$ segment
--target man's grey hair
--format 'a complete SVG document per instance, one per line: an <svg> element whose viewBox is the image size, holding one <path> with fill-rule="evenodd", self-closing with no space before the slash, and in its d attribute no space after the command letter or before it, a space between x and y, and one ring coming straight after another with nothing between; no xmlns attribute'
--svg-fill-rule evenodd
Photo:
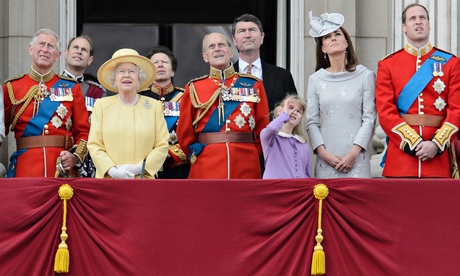
<svg viewBox="0 0 460 276"><path fill-rule="evenodd" d="M56 39L56 46L59 53L61 50L61 44L60 39L58 34L53 31L49 29L41 29L35 33L31 40L29 45L32 47L33 47L38 38L39 35L44 34L51 35L55 37Z"/></svg>

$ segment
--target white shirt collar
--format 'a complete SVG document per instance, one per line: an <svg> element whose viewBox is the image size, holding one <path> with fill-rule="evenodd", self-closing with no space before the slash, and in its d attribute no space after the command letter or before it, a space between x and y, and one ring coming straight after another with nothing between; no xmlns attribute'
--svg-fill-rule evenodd
<svg viewBox="0 0 460 276"><path fill-rule="evenodd" d="M293 137L295 139L302 143L303 143L307 142L300 136L296 134L297 135L294 135L282 132L283 131L278 131L278 133L277 134L282 137L289 138Z"/></svg>
<svg viewBox="0 0 460 276"><path fill-rule="evenodd" d="M262 79L262 68L260 56L259 58L255 60L252 64L253 64L253 66L251 70L252 74L260 79ZM239 58L238 65L238 72L242 72L240 73L246 72L249 63Z"/></svg>

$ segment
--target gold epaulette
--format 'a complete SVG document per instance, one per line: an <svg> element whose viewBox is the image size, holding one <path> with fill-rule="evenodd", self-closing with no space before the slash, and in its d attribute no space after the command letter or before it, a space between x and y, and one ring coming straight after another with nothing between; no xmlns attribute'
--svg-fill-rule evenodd
<svg viewBox="0 0 460 276"><path fill-rule="evenodd" d="M422 140L421 136L411 127L406 123L404 122L392 128L392 131L400 136L402 140L400 144L400 149L403 150L407 144L411 150L414 150L415 148Z"/></svg>
<svg viewBox="0 0 460 276"><path fill-rule="evenodd" d="M241 77L244 77L254 79L257 81L261 80L260 79L253 75L249 74L242 73L238 72L237 74Z"/></svg>
<svg viewBox="0 0 460 276"><path fill-rule="evenodd" d="M191 80L186 84L188 85L193 82L204 79L209 77L209 75L204 75L202 76Z"/></svg>
<svg viewBox="0 0 460 276"><path fill-rule="evenodd" d="M56 75L61 79L62 79L70 81L77 83L78 82L74 79L66 76L60 75Z"/></svg>
<svg viewBox="0 0 460 276"><path fill-rule="evenodd" d="M26 74L22 74L14 77L12 77L4 81L4 83L10 82L15 80L23 78L25 75Z"/></svg>
<svg viewBox="0 0 460 276"><path fill-rule="evenodd" d="M395 54L399 52L404 50L404 48L403 48L399 50L389 54L381 59L382 60L384 60L391 57Z"/></svg>
<svg viewBox="0 0 460 276"><path fill-rule="evenodd" d="M180 90L179 91L183 92L186 90L184 88L176 87L173 88L176 90Z"/></svg>
<svg viewBox="0 0 460 276"><path fill-rule="evenodd" d="M90 80L86 80L83 82L85 82L92 85L96 86L105 92L106 92L106 90L100 83Z"/></svg>
<svg viewBox="0 0 460 276"><path fill-rule="evenodd" d="M439 148L442 152L443 151L447 148L445 147L450 144L450 140L453 134L457 132L458 128L454 125L450 123L447 122L446 121L436 133L432 140Z"/></svg>

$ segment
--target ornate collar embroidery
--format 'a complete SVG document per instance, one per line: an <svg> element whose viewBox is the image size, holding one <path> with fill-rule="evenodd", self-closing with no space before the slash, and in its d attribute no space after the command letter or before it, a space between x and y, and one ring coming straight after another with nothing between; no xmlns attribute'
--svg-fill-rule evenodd
<svg viewBox="0 0 460 276"><path fill-rule="evenodd" d="M210 70L209 77L214 79L221 80L223 75L226 81L226 79L228 79L232 78L236 73L232 63L231 62L230 67L222 71L214 68L210 66Z"/></svg>
<svg viewBox="0 0 460 276"><path fill-rule="evenodd" d="M407 43L405 47L405 51L414 56L422 56L430 52L433 48L430 42L429 41L426 45L420 48L417 48L408 43Z"/></svg>
<svg viewBox="0 0 460 276"><path fill-rule="evenodd" d="M174 91L174 87L171 81L170 83L165 86L166 87L161 87L154 83L153 84L151 87L151 91L160 96L162 96L170 93Z"/></svg>
<svg viewBox="0 0 460 276"><path fill-rule="evenodd" d="M54 73L52 69L47 73L42 75L37 72L31 67L28 73L29 77L35 81L40 82L47 82L51 80L54 76Z"/></svg>

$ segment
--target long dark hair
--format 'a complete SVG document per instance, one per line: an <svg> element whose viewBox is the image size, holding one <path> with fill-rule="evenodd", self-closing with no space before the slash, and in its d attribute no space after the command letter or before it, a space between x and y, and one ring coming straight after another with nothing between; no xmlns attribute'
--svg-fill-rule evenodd
<svg viewBox="0 0 460 276"><path fill-rule="evenodd" d="M342 27L339 28L343 33L348 44L346 52L346 57L347 63L346 61L345 67L348 72L351 72L355 70L358 63L358 59L354 49L352 41L347 31ZM325 59L322 49L322 37L318 37L316 40L316 65L315 72L322 68L324 69L331 66L330 61L327 54Z"/></svg>

